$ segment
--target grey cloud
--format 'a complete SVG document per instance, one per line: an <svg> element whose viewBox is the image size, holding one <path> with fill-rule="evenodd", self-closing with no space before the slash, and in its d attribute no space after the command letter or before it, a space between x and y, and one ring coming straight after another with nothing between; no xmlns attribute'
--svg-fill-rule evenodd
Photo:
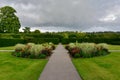
<svg viewBox="0 0 120 80"><path fill-rule="evenodd" d="M2 6L9 5L13 7L17 10L18 13L16 14L19 16L22 26L31 26L35 27L43 25L51 25L60 26L73 27L78 28L82 30L82 29L86 29L90 28L94 26L103 27L103 28L105 27L108 29L110 29L114 27L114 29L120 30L120 28L115 26L119 26L120 24L119 19L120 21L120 17L118 15L116 21L109 23L99 21L99 19L111 13L110 11L112 11L114 6L118 5L119 7L120 1L120 0L85 0L28 0L0 0L0 2L3 2L0 4L0 8Z"/></svg>

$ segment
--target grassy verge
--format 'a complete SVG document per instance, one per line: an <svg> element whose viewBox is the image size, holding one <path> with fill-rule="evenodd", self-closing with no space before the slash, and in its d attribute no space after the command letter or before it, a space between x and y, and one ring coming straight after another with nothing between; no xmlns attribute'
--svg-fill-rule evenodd
<svg viewBox="0 0 120 80"><path fill-rule="evenodd" d="M93 58L78 59L74 59L72 60L74 65L75 65L76 68L78 72L81 76L83 79L84 80L119 80L120 76L120 69L119 71L120 67L120 63L119 65L120 61L120 52L116 52L112 53L106 56L97 57Z"/></svg>
<svg viewBox="0 0 120 80"><path fill-rule="evenodd" d="M10 46L8 47L0 47L0 50L14 50L14 46Z"/></svg>
<svg viewBox="0 0 120 80"><path fill-rule="evenodd" d="M109 46L109 50L120 50L120 45L109 45L108 48Z"/></svg>
<svg viewBox="0 0 120 80"><path fill-rule="evenodd" d="M39 76L40 76L40 74L42 71L44 67L47 62L47 60L33 59L18 58L13 56L12 56L10 52L4 52L6 53L0 52L0 80L38 80Z"/></svg>

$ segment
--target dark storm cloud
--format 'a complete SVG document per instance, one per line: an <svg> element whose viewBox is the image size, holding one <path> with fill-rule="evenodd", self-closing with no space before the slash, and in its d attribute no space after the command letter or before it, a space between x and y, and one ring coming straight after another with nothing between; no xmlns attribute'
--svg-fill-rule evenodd
<svg viewBox="0 0 120 80"><path fill-rule="evenodd" d="M103 28L110 30L120 30L120 27L118 27L120 24L120 5L120 0L0 0L0 7L7 5L9 5L15 8L16 9L18 13L16 14L19 16L22 26L31 26L35 27L43 25L49 26L48 25L62 26L71 27L69 26L80 27L82 31L82 29L86 29L90 28L92 29L95 27L103 27L97 29L105 29Z"/></svg>

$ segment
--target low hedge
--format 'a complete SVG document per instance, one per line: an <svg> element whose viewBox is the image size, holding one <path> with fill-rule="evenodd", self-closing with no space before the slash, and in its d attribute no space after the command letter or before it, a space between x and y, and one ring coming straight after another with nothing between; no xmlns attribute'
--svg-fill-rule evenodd
<svg viewBox="0 0 120 80"><path fill-rule="evenodd" d="M0 47L13 46L18 43L25 43L25 40L23 39L11 39L1 38L0 41Z"/></svg>
<svg viewBox="0 0 120 80"><path fill-rule="evenodd" d="M37 38L27 37L29 38L25 38L25 43L29 43L30 42L38 44L49 42L51 42L55 44L58 44L59 43L59 39L57 38Z"/></svg>
<svg viewBox="0 0 120 80"><path fill-rule="evenodd" d="M87 42L92 43L90 42L97 43L104 43L116 45L120 45L120 39L102 39L98 38L90 39L82 38L84 39L72 38L66 38L68 39L64 38L62 40L61 38L61 43L64 44L68 44L72 42L72 43L76 42L76 41L80 43L85 42Z"/></svg>
<svg viewBox="0 0 120 80"><path fill-rule="evenodd" d="M23 43L21 44L30 43L28 42L39 44L44 43L51 42L55 44L58 44L59 43L59 39L57 38L32 38L18 39L12 39L0 38L0 47L13 46L17 44L18 43Z"/></svg>

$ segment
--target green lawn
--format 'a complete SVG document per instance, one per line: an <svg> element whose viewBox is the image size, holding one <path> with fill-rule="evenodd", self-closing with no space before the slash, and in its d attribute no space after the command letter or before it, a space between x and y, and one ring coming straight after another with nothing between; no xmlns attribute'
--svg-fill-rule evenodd
<svg viewBox="0 0 120 80"><path fill-rule="evenodd" d="M120 52L114 52L108 55L99 57L91 58L74 59L72 60L78 72L84 80L120 80Z"/></svg>
<svg viewBox="0 0 120 80"><path fill-rule="evenodd" d="M109 46L109 50L120 50L120 45L109 45L108 48Z"/></svg>
<svg viewBox="0 0 120 80"><path fill-rule="evenodd" d="M12 56L10 52L0 52L0 80L38 80L39 76L40 76L40 74L42 71L48 60L34 59L19 58Z"/></svg>
<svg viewBox="0 0 120 80"><path fill-rule="evenodd" d="M10 46L8 47L0 47L0 50L14 50L14 46Z"/></svg>

